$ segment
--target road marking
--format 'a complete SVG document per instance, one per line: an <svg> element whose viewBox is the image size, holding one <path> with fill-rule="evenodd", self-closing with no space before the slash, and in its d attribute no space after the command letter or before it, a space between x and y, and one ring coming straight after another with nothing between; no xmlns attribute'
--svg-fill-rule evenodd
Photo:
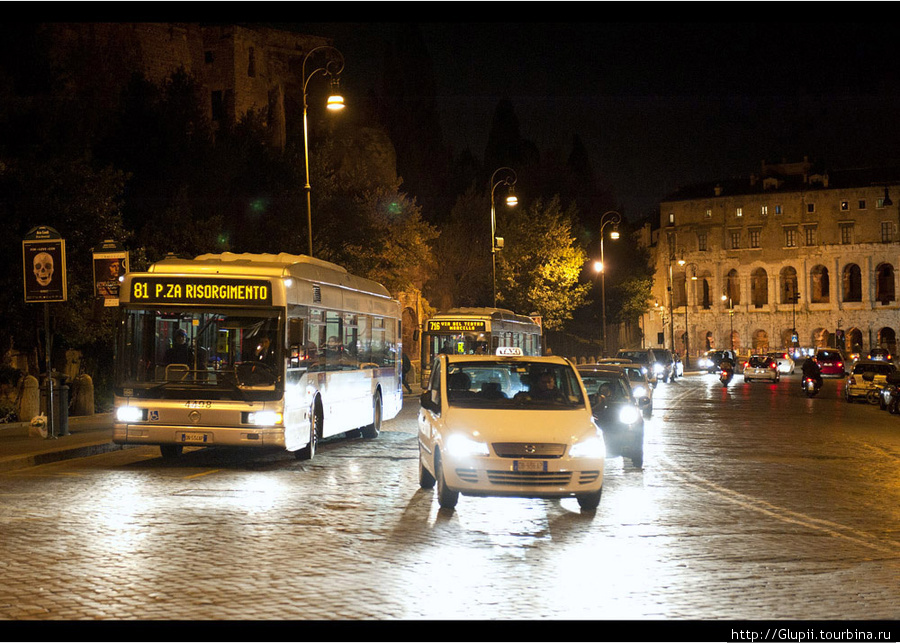
<svg viewBox="0 0 900 643"><path fill-rule="evenodd" d="M664 461L671 470L660 472L669 474L719 497L749 510L764 514L779 521L804 527L872 549L889 554L896 555L900 549L900 542L888 539L863 531L837 523L812 517L726 488L683 468L664 455L660 455L658 460Z"/></svg>
<svg viewBox="0 0 900 643"><path fill-rule="evenodd" d="M213 470L210 470L203 472L184 477L184 479L192 479L201 477L215 473L221 471L221 469L217 469Z"/></svg>

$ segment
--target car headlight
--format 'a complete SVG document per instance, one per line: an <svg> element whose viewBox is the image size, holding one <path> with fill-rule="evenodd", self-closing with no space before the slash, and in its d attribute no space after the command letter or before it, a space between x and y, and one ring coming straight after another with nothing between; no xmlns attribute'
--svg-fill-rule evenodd
<svg viewBox="0 0 900 643"><path fill-rule="evenodd" d="M144 419L143 410L137 407L129 406L121 406L116 409L116 420L119 422L128 423L141 421Z"/></svg>
<svg viewBox="0 0 900 643"><path fill-rule="evenodd" d="M247 418L248 423L260 426L268 426L281 425L283 418L282 413L273 411L260 411L258 412L252 412L248 413Z"/></svg>
<svg viewBox="0 0 900 643"><path fill-rule="evenodd" d="M489 452L487 444L460 434L454 434L449 436L446 442L445 447L446 452L455 457L462 458L476 456L488 456Z"/></svg>
<svg viewBox="0 0 900 643"><path fill-rule="evenodd" d="M640 414L634 406L629 405L621 408L619 412L619 421L624 424L629 425L634 424L640 418Z"/></svg>
<svg viewBox="0 0 900 643"><path fill-rule="evenodd" d="M659 364L654 364L653 367L654 372L658 375L659 374L663 373L665 369L664 369L663 365Z"/></svg>
<svg viewBox="0 0 900 643"><path fill-rule="evenodd" d="M633 394L637 397L646 397L648 394L646 388L642 385L638 385L633 388Z"/></svg>
<svg viewBox="0 0 900 643"><path fill-rule="evenodd" d="M575 458L588 458L597 459L605 457L606 449L603 439L599 437L591 437L587 439L572 445L569 452L570 457Z"/></svg>

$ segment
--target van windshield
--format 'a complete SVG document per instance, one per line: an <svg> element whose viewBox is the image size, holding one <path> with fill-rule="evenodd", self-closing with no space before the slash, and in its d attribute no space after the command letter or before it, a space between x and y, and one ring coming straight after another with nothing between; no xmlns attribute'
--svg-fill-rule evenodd
<svg viewBox="0 0 900 643"><path fill-rule="evenodd" d="M447 366L447 396L449 405L470 408L497 409L530 408L553 409L570 409L584 406L585 402L576 372L569 365L521 360L493 360L473 362L453 362Z"/></svg>

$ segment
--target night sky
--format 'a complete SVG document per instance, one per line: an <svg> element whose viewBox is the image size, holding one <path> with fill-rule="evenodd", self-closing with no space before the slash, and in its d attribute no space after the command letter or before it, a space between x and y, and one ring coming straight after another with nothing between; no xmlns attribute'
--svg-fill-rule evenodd
<svg viewBox="0 0 900 643"><path fill-rule="evenodd" d="M742 23L707 22L461 23L419 23L435 69L444 135L456 153L467 147L481 159L495 106L504 96L512 100L524 138L534 141L543 154L555 149L568 153L574 133L583 140L600 179L630 218L653 212L661 199L682 185L758 172L761 161L800 160L805 156L835 169L897 163L900 146L900 63L897 40L881 22L845 22L758 21ZM345 57L344 86L368 87L378 81L383 43L393 41L397 23L322 23L303 23L310 33L329 36ZM814 20L816 14L833 7L878 19L876 4L730 3L737 14L781 14L787 5ZM628 3L632 15L659 3ZM438 6L482 7L481 3L432 3ZM511 7L509 3L490 3L494 20L499 7ZM584 10L585 4L560 3L560 7Z"/></svg>

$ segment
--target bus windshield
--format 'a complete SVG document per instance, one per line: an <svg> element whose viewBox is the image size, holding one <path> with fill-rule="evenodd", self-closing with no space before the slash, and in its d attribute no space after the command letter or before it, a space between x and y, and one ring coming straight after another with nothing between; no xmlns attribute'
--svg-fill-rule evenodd
<svg viewBox="0 0 900 643"><path fill-rule="evenodd" d="M116 385L122 394L136 397L190 399L201 394L206 399L265 400L279 398L283 388L284 363L282 333L283 324L279 310L203 309L128 308L125 312L118 349L121 353Z"/></svg>

